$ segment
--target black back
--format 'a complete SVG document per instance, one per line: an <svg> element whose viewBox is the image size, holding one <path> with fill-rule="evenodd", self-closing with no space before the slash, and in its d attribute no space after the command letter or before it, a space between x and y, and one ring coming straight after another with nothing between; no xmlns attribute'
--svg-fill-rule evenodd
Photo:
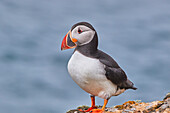
<svg viewBox="0 0 170 113"><path fill-rule="evenodd" d="M88 57L99 59L100 62L105 65L105 71L106 71L105 75L109 81L110 80L113 83L117 85L119 89L120 88L129 89L129 88L132 89L138 89L134 87L132 82L131 81L127 79L126 73L122 70L115 60L107 54L103 52L102 51L97 49L98 47L98 38L97 33L91 24L90 24L86 22L81 22L79 23L78 23L73 26L71 30L75 28L78 25L84 25L90 28L95 31L95 34L92 40L92 41L87 44L81 46L77 46L75 50L79 51L79 52Z"/></svg>

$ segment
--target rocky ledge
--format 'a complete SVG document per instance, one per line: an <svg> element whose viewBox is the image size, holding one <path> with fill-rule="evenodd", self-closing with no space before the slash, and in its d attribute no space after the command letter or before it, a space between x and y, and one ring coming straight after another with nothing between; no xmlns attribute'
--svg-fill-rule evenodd
<svg viewBox="0 0 170 113"><path fill-rule="evenodd" d="M134 101L128 101L124 103L121 105L117 105L113 107L108 107L106 108L104 113L170 113L170 93L168 93L165 98L161 101L155 101L147 103L139 101L140 100ZM90 108L87 106L81 106L76 109L68 111L67 113L85 113L83 112L78 111L78 109L82 109L84 110ZM103 106L98 106L96 107L100 108ZM88 113L87 111L86 113Z"/></svg>

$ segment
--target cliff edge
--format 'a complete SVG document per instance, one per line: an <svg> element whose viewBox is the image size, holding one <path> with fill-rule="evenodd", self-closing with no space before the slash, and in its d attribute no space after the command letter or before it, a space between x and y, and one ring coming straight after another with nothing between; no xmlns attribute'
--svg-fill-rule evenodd
<svg viewBox="0 0 170 113"><path fill-rule="evenodd" d="M113 107L108 107L106 108L104 113L170 113L170 93L168 93L162 101L155 101L146 103L144 102L138 101L140 100L134 101L128 101L124 103L121 105L117 105ZM66 113L84 113L86 112L81 112L77 110L80 109L85 109L83 110L90 108L87 106L82 106L78 107L79 108L72 110L70 110ZM100 108L103 106L98 106L96 107ZM85 113L89 113L91 112L87 112Z"/></svg>

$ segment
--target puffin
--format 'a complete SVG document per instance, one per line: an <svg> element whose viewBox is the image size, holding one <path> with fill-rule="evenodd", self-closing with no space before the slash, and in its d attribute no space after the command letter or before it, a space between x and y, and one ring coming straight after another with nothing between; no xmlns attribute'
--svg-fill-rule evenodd
<svg viewBox="0 0 170 113"><path fill-rule="evenodd" d="M90 94L91 100L91 106L89 109L85 110L79 109L81 111L85 112L100 113L104 112L109 99L113 96L116 96L124 92L125 90L130 89L136 90L137 89L132 82L128 79L126 74L123 70L113 58L104 52L98 49L98 36L96 31L92 25L90 23L86 22L81 22L74 24L71 28L71 30L67 33L62 41L61 48L61 50L64 50L68 49L75 48L75 49L67 65L68 71L71 77L79 86L81 88L85 91ZM95 96L97 96L103 99L104 99L104 103L101 109L97 108L95 105Z"/></svg>

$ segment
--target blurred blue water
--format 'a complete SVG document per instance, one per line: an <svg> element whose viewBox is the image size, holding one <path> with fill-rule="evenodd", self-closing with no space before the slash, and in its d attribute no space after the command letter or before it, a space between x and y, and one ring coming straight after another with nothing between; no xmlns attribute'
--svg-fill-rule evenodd
<svg viewBox="0 0 170 113"><path fill-rule="evenodd" d="M170 6L170 1L166 0L165 1L145 0L140 1L132 0L121 1L97 0L90 0L82 1L76 0L68 1L64 0L59 2L55 0L1 0L0 3L0 113L63 113L80 105L90 105L90 100L88 94L81 89L73 82L66 69L67 63L73 51L73 50L60 51L60 45L63 38L72 25L80 21L88 21L96 28L99 38L99 48L108 53L113 57L125 71L130 79L134 82L138 90L136 91L129 90L119 96L111 98L108 105L109 106L120 104L126 101L138 99L144 101L161 100L166 93L170 91L169 87L170 75ZM97 99L97 104L103 105L103 100L98 98Z"/></svg>

